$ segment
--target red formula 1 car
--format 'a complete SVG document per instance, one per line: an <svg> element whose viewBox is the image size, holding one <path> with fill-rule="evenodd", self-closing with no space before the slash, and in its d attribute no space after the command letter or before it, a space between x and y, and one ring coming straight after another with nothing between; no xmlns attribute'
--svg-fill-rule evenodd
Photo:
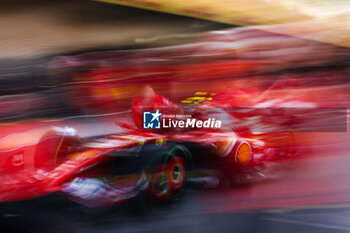
<svg viewBox="0 0 350 233"><path fill-rule="evenodd" d="M150 133L144 133L135 131L117 135L111 135L105 138L96 140L86 144L77 152L70 155L67 160L42 177L35 189L31 188L29 192L35 192L43 194L59 191L68 195L71 199L88 206L106 206L133 198L143 193L152 201L158 203L167 203L178 200L181 196L187 180L197 178L201 176L200 172L206 169L219 170L230 178L250 172L261 163L267 151L263 141L252 139L243 139L232 133L223 133L189 132L183 135L165 135Z"/></svg>
<svg viewBox="0 0 350 233"><path fill-rule="evenodd" d="M107 206L138 197L146 197L153 203L172 203L180 198L187 183L209 177L214 178L209 181L214 187L223 180L237 181L243 177L252 177L266 165L266 161L276 155L276 150L281 150L268 142L254 137L244 137L228 129L210 129L210 122L208 128L200 129L205 123L198 124L191 121L190 129L176 129L172 131L164 129L144 129L123 123L118 123L124 128L124 132L88 142L78 149L59 157L53 167L34 166L30 171L27 182L23 182L23 172L18 172L16 176L22 176L22 180L16 180L14 175L6 182L2 182L0 194L1 201L13 201L43 196L58 192L79 203L93 207ZM145 107L148 111L163 107L171 107L167 114L175 113L186 116L184 110L161 96L160 97L150 90L148 94L141 102L134 98L132 112L137 125L137 117L143 117L144 112L140 112L140 107ZM47 155L48 161L52 160L45 148L41 147L41 153ZM201 114L202 121L205 114Z"/></svg>
<svg viewBox="0 0 350 233"><path fill-rule="evenodd" d="M130 131L123 134L110 136L87 143L77 151L65 157L65 161L60 161L53 169L49 170L40 169L40 165L28 172L19 171L8 177L4 176L1 189L1 201L14 201L42 196L55 192L61 192L67 194L72 199L80 203L90 206L104 206L124 201L135 197L142 193L147 195L151 200L162 203L176 200L180 197L185 186L186 180L200 177L199 170L208 169L219 169L227 175L237 174L247 172L259 163L266 152L263 141L255 140L246 140L233 133L205 132L192 131L182 135L166 135L136 131Z"/></svg>

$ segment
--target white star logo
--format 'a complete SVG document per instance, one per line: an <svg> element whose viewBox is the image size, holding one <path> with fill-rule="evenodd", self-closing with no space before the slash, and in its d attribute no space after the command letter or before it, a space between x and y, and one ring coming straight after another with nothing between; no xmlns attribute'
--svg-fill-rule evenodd
<svg viewBox="0 0 350 233"><path fill-rule="evenodd" d="M161 112L160 114L158 109L156 112L157 113L151 113L151 114L153 117L151 121L152 122L157 119L159 122L159 116L161 116Z"/></svg>

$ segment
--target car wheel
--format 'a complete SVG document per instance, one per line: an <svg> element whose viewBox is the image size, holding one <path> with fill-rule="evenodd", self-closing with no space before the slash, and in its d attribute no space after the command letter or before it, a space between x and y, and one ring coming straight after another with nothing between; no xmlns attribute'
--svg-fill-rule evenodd
<svg viewBox="0 0 350 233"><path fill-rule="evenodd" d="M185 186L186 178L186 165L184 159L179 156L173 155L166 155L166 161L156 164L151 170L151 177L150 181L149 190L151 197L157 201L162 202L169 202L178 200L181 196Z"/></svg>
<svg viewBox="0 0 350 233"><path fill-rule="evenodd" d="M144 175L140 176L145 178L140 186L143 190L138 197L138 213L149 215L163 215L170 212L176 205L177 207L179 201L184 198L185 191L185 187L187 183L187 178L193 173L188 171L194 170L194 163L189 151L184 146L173 143L168 143L161 145L152 145L154 144L145 145L140 152L138 167L139 171Z"/></svg>

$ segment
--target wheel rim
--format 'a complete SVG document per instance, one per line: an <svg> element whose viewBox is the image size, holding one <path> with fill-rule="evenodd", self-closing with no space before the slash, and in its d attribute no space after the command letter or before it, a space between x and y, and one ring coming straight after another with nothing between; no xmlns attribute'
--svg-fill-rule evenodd
<svg viewBox="0 0 350 233"><path fill-rule="evenodd" d="M183 163L177 161L176 163L170 165L169 174L170 178L170 182L175 185L180 185L184 182L185 178L185 168Z"/></svg>
<svg viewBox="0 0 350 233"><path fill-rule="evenodd" d="M157 199L161 201L168 201L171 196L175 196L179 194L184 186L186 178L186 173L185 164L183 159L179 157L173 157L170 161L165 164L159 164L155 170L157 171L153 176L151 184L151 189L153 196Z"/></svg>
<svg viewBox="0 0 350 233"><path fill-rule="evenodd" d="M173 167L171 175L172 175L172 179L174 182L178 182L180 180L181 174L181 170L180 170L181 168L177 165Z"/></svg>
<svg viewBox="0 0 350 233"><path fill-rule="evenodd" d="M158 198L166 197L169 192L170 188L168 177L166 173L164 172L160 172L156 174L155 175L152 182L152 191L154 195Z"/></svg>

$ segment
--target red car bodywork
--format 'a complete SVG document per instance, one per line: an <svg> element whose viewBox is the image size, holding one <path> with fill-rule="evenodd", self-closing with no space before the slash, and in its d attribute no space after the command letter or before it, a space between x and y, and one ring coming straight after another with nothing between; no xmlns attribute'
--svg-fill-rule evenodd
<svg viewBox="0 0 350 233"><path fill-rule="evenodd" d="M180 145L184 148L190 144L207 154L211 157L207 162L207 167L218 164L214 169L221 169L229 176L238 174L247 170L253 170L257 167L262 167L267 160L274 159L276 152L294 147L294 143L286 142L281 148L266 140L266 136L254 135L248 132L242 137L232 131L214 130L187 130L180 132L143 132L139 129L130 129L132 126L125 129L123 134L113 135L84 144L78 150L75 143L75 133L63 137L65 133L59 138L53 137L54 141L49 140L51 136L34 127L34 132L40 131L41 140L34 142L29 149L36 153L26 153L26 162L22 162L24 167L14 169L13 166L5 163L2 167L4 172L11 170L8 175L2 177L2 186L0 196L1 201L12 201L37 197L60 191L66 194L74 200L89 206L104 206L134 198L144 190L139 185L144 170L140 169L130 175L126 179L119 176L112 178L105 178L110 176L107 169L98 167L102 164L108 163L119 156L134 156L138 158L142 156L141 149L150 145L161 148L168 143ZM161 97L149 104L153 106L160 105L164 106L166 100ZM12 158L12 163L16 158L17 149L13 151L14 155L6 154ZM205 156L196 154L197 160L204 160ZM67 146L60 150L61 142L66 142ZM22 145L19 149L23 148L28 145ZM50 153L47 149L54 149ZM35 135L32 131L28 134ZM40 158L37 162L34 158ZM141 113L136 112L136 116ZM122 184L118 183L123 180Z"/></svg>
<svg viewBox="0 0 350 233"><path fill-rule="evenodd" d="M17 123L2 125L2 134L0 140L0 152L1 158L0 162L1 184L1 190L0 199L4 201L21 199L26 198L32 198L38 195L37 190L41 183L40 179L49 171L54 168L64 160L66 155L76 150L81 144L75 130L69 127L63 127L59 125L51 126L46 122L38 122L28 121L30 122Z"/></svg>

